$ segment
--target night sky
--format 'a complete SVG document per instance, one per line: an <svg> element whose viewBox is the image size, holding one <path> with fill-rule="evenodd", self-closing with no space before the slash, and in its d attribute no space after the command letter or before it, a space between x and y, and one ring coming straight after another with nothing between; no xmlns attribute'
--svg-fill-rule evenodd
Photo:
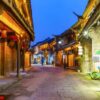
<svg viewBox="0 0 100 100"><path fill-rule="evenodd" d="M80 15L82 15L84 11L87 4L88 0L31 0L32 11L33 19L34 28L35 34L35 40L31 45L35 44L35 43L40 41L43 40L48 37L52 37L53 34L60 34L69 28L75 23L76 23L78 19L77 18L73 13L74 12L75 12Z"/></svg>

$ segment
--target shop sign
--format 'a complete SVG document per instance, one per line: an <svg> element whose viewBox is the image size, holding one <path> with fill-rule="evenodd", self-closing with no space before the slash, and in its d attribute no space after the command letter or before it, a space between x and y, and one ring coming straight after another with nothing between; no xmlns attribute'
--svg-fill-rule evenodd
<svg viewBox="0 0 100 100"><path fill-rule="evenodd" d="M83 55L83 50L82 46L79 46L78 49L78 53L79 55Z"/></svg>
<svg viewBox="0 0 100 100"><path fill-rule="evenodd" d="M95 67L95 71L99 71L100 69L100 55L94 55L93 58L94 65Z"/></svg>
<svg viewBox="0 0 100 100"><path fill-rule="evenodd" d="M93 55L93 61L95 62L99 62L100 60L100 56L95 55L94 57Z"/></svg>
<svg viewBox="0 0 100 100"><path fill-rule="evenodd" d="M100 55L100 50L98 50L94 53L97 55Z"/></svg>

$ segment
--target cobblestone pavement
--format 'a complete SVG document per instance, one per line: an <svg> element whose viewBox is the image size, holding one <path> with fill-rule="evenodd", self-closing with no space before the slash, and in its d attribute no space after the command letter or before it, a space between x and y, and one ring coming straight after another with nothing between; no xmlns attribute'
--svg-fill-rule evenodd
<svg viewBox="0 0 100 100"><path fill-rule="evenodd" d="M33 68L29 73L33 74L32 75L26 78L25 78L17 83L13 85L13 86L3 92L6 93L7 93L11 95L9 99L10 100L100 100L100 81L96 80L92 80L86 77L86 76L76 72L69 70L65 71L61 68L45 67L36 67L38 68Z"/></svg>

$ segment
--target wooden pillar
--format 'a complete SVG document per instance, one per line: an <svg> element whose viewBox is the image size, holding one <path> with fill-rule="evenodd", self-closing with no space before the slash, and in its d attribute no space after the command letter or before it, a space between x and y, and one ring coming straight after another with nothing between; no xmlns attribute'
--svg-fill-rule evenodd
<svg viewBox="0 0 100 100"><path fill-rule="evenodd" d="M2 60L2 54L1 56L2 52L2 48L1 45L2 47L1 40L0 38L0 75L1 77L1 72Z"/></svg>
<svg viewBox="0 0 100 100"><path fill-rule="evenodd" d="M55 59L54 63L55 61L55 66L57 66L57 62L58 58L57 59L58 51L55 51Z"/></svg>
<svg viewBox="0 0 100 100"><path fill-rule="evenodd" d="M7 31L5 30L4 29L1 33L0 46L0 75L3 76L5 75L5 68L6 64L5 59L6 58L5 53L6 52L5 48L7 41Z"/></svg>
<svg viewBox="0 0 100 100"><path fill-rule="evenodd" d="M17 75L18 79L20 75L20 64L21 66L20 57L20 40L18 38L17 49Z"/></svg>
<svg viewBox="0 0 100 100"><path fill-rule="evenodd" d="M0 44L0 75L3 76L4 76L4 69L5 57L5 51L4 53L5 49L5 43L2 41Z"/></svg>
<svg viewBox="0 0 100 100"><path fill-rule="evenodd" d="M22 70L25 71L25 51L23 49L22 54Z"/></svg>

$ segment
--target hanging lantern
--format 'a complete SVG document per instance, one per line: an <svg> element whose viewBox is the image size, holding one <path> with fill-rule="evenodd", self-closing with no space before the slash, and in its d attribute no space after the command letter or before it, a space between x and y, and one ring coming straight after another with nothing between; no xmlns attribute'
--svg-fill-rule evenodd
<svg viewBox="0 0 100 100"><path fill-rule="evenodd" d="M25 49L26 47L25 43L22 44L22 49Z"/></svg>
<svg viewBox="0 0 100 100"><path fill-rule="evenodd" d="M9 43L10 48L11 47L14 47L15 46L15 42L11 40Z"/></svg>
<svg viewBox="0 0 100 100"><path fill-rule="evenodd" d="M78 51L79 56L80 55L83 55L83 48L79 42Z"/></svg>
<svg viewBox="0 0 100 100"><path fill-rule="evenodd" d="M18 40L17 36L16 35L13 35L9 36L9 43L8 41L9 46L13 48L14 46L15 48L15 45Z"/></svg>
<svg viewBox="0 0 100 100"><path fill-rule="evenodd" d="M7 31L5 30L3 30L1 34L1 38L7 38Z"/></svg>
<svg viewBox="0 0 100 100"><path fill-rule="evenodd" d="M17 36L13 35L12 35L8 38L14 41L15 42L19 41L18 40Z"/></svg>

